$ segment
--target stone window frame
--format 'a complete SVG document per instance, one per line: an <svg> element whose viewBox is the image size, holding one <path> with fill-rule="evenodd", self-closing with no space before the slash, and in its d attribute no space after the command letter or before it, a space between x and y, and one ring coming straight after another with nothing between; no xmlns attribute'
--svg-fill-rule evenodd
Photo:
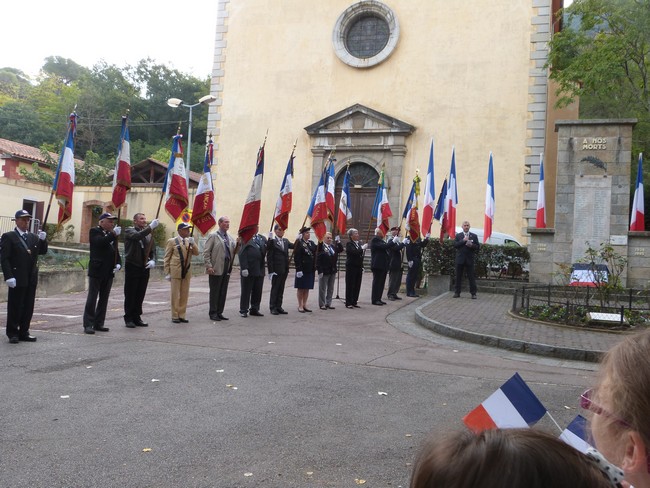
<svg viewBox="0 0 650 488"><path fill-rule="evenodd" d="M340 60L351 67L360 68L369 68L377 65L386 60L393 52L396 48L400 33L399 23L394 13L389 7L382 3L375 0L363 0L346 9L338 18L333 30L332 37L332 41L335 53ZM380 52L373 56L368 58L359 58L350 54L346 47L346 38L350 28L359 18L369 15L381 18L386 22L389 28L389 38L387 44Z"/></svg>

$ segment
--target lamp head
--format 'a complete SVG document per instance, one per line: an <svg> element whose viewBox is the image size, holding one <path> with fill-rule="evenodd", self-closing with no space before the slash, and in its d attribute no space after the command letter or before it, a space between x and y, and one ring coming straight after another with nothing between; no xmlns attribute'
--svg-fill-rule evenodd
<svg viewBox="0 0 650 488"><path fill-rule="evenodd" d="M218 99L215 96L211 95L207 95L205 96L204 96L199 99L199 103L204 104L208 104L212 103Z"/></svg>
<svg viewBox="0 0 650 488"><path fill-rule="evenodd" d="M167 101L168 106L175 108L176 108L182 104L183 102L181 99L177 98L169 98Z"/></svg>

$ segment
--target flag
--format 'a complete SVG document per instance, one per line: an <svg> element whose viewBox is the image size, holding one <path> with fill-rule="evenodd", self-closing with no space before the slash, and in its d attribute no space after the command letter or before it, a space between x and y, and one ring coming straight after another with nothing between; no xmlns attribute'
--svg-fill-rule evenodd
<svg viewBox="0 0 650 488"><path fill-rule="evenodd" d="M115 209L119 209L125 202L127 193L131 187L131 171L130 148L130 138L128 124L128 115L122 116L121 132L113 178L113 182L112 203Z"/></svg>
<svg viewBox="0 0 650 488"><path fill-rule="evenodd" d="M185 166L183 159L183 151L181 141L182 135L178 134L173 137L172 152L169 163L162 190L166 196L165 209L173 220L177 220L182 213L188 206L188 193Z"/></svg>
<svg viewBox="0 0 650 488"><path fill-rule="evenodd" d="M387 195L387 191L384 184L384 170L382 169L380 173L377 192L373 208L372 216L377 220L377 227L382 229L385 236L390 228L389 219L392 215Z"/></svg>
<svg viewBox="0 0 650 488"><path fill-rule="evenodd" d="M631 215L630 231L645 231L644 201L643 174L642 171L643 157L641 152L638 158L638 166L634 197Z"/></svg>
<svg viewBox="0 0 650 488"><path fill-rule="evenodd" d="M532 426L546 414L546 409L524 381L519 374L515 373L511 378L477 407L464 417L463 421L467 427L476 432L488 429L499 428L523 428Z"/></svg>
<svg viewBox="0 0 650 488"><path fill-rule="evenodd" d="M261 197L264 169L264 154L265 142L258 151L256 167L252 184L244 206L239 228L238 235L242 237L244 243L251 239L257 233L259 222L261 202Z"/></svg>
<svg viewBox="0 0 650 488"><path fill-rule="evenodd" d="M545 194L544 170L543 163L543 152L540 155L540 173L538 189L538 194L536 212L536 228L546 228Z"/></svg>
<svg viewBox="0 0 650 488"><path fill-rule="evenodd" d="M446 227L447 229L447 220L445 210L445 205L447 190L448 183L446 177L442 185L437 202L434 213L434 219L441 223L440 234L440 242L442 243L444 238Z"/></svg>
<svg viewBox="0 0 650 488"><path fill-rule="evenodd" d="M213 163L213 142L211 137L206 147L203 172L198 185L192 209L191 220L194 226L204 235L212 229L216 224L216 217L214 205L214 190L212 178L211 167Z"/></svg>
<svg viewBox="0 0 650 488"><path fill-rule="evenodd" d="M435 199L434 190L435 192L434 177L434 167L433 144L433 139L431 140L430 153L427 173L426 177L423 201L422 220L422 231L426 234L430 232L434 213Z"/></svg>
<svg viewBox="0 0 650 488"><path fill-rule="evenodd" d="M327 174L326 188L326 192L325 197L328 217L333 227L334 223L335 211L335 163L336 159L333 159L330 154L330 157Z"/></svg>
<svg viewBox="0 0 650 488"><path fill-rule="evenodd" d="M405 228L408 233L410 239L414 241L420 237L420 228L418 210L418 204L417 200L419 183L419 177L414 178L412 186L402 217L406 222Z"/></svg>
<svg viewBox="0 0 650 488"><path fill-rule="evenodd" d="M456 218L456 208L458 204L456 171L455 160L455 146L452 150L451 169L446 192L445 207L445 214L447 218L446 233L450 236L455 236Z"/></svg>
<svg viewBox="0 0 650 488"><path fill-rule="evenodd" d="M344 177L343 186L341 192L337 222L337 226L340 234L345 234L347 227L347 220L352 219L352 214L350 206L350 172L347 168Z"/></svg>
<svg viewBox="0 0 650 488"><path fill-rule="evenodd" d="M587 421L582 415L577 415L562 433L559 438L579 451L586 454L587 449L592 447L587 441Z"/></svg>
<svg viewBox="0 0 650 488"><path fill-rule="evenodd" d="M493 157L490 151L488 175L485 199L485 207L484 228L483 243L487 242L491 235L494 221L495 209L494 175L493 172Z"/></svg>
<svg viewBox="0 0 650 488"><path fill-rule="evenodd" d="M75 178L74 155L74 149L76 134L77 114L73 111L69 117L68 129L64 145L60 157L56 173L54 177L52 190L55 194L59 205L58 224L60 225L66 222L71 218L72 210L72 199L73 195Z"/></svg>
<svg viewBox="0 0 650 488"><path fill-rule="evenodd" d="M288 226L289 214L292 207L292 182L294 170L293 160L294 160L293 150L289 159L275 208L274 216L274 220L282 230L286 230Z"/></svg>
<svg viewBox="0 0 650 488"><path fill-rule="evenodd" d="M326 196L329 174L329 161L321 175L318 186L312 200L308 214L310 217L311 225L319 241L322 241L325 235L327 229L326 228L325 222L328 218L327 196Z"/></svg>

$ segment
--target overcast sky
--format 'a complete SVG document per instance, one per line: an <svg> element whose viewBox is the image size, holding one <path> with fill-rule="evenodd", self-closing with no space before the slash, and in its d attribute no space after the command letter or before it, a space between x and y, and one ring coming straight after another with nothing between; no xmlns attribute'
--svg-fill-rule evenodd
<svg viewBox="0 0 650 488"><path fill-rule="evenodd" d="M134 64L147 57L186 73L202 78L210 75L212 68L217 11L217 0L113 0L107 1L79 0L4 0L1 7L2 23L0 30L5 44L0 51L0 67L11 67L20 69L30 76L36 75L47 56L63 56L89 68L102 59L109 63L121 67L127 64Z"/></svg>

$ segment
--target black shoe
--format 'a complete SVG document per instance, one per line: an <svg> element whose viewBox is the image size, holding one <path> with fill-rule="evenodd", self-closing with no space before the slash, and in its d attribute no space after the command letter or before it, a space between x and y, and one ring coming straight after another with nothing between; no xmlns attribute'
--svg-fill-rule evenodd
<svg viewBox="0 0 650 488"><path fill-rule="evenodd" d="M459 293L455 293L453 296L453 298L459 298L460 296L460 294Z"/></svg>
<svg viewBox="0 0 650 488"><path fill-rule="evenodd" d="M402 300L402 298L396 295L394 295L393 298L395 300Z"/></svg>
<svg viewBox="0 0 650 488"><path fill-rule="evenodd" d="M326 306L325 306L318 307L322 310L327 310L327 307Z"/></svg>
<svg viewBox="0 0 650 488"><path fill-rule="evenodd" d="M471 299L477 299L477 295L476 294L472 294L471 297Z"/></svg>
<svg viewBox="0 0 650 488"><path fill-rule="evenodd" d="M135 325L139 327L148 327L149 324L141 320L137 320L133 322L135 323Z"/></svg>
<svg viewBox="0 0 650 488"><path fill-rule="evenodd" d="M172 321L171 319L172 323L181 323L181 320L179 319L172 319Z"/></svg>
<svg viewBox="0 0 650 488"><path fill-rule="evenodd" d="M397 300L395 299L397 298L391 295L386 297L388 298L387 299L391 301Z"/></svg>
<svg viewBox="0 0 650 488"><path fill-rule="evenodd" d="M271 310L271 315L279 315L279 312L278 311L274 309L275 310Z"/></svg>
<svg viewBox="0 0 650 488"><path fill-rule="evenodd" d="M380 301L375 301L371 303L374 305L380 306L384 305L384 303Z"/></svg>
<svg viewBox="0 0 650 488"><path fill-rule="evenodd" d="M221 314L218 314L218 318L222 320L222 321L226 321L229 320L229 319Z"/></svg>
<svg viewBox="0 0 650 488"><path fill-rule="evenodd" d="M14 336L9 338L9 343L14 344L18 344L19 342L19 338L16 336Z"/></svg>
<svg viewBox="0 0 650 488"><path fill-rule="evenodd" d="M95 327L94 330L97 331L108 332L110 328L102 326L100 327Z"/></svg>
<svg viewBox="0 0 650 488"><path fill-rule="evenodd" d="M240 316L243 318L247 318L248 317L248 313L246 312L240 312Z"/></svg>
<svg viewBox="0 0 650 488"><path fill-rule="evenodd" d="M183 323L189 323L189 320L188 320L184 318L179 318L180 322Z"/></svg>
<svg viewBox="0 0 650 488"><path fill-rule="evenodd" d="M281 308L276 311L280 314L288 314L288 312Z"/></svg>
<svg viewBox="0 0 650 488"><path fill-rule="evenodd" d="M381 300L378 301L383 305L385 305L388 303Z"/></svg>
<svg viewBox="0 0 650 488"><path fill-rule="evenodd" d="M95 334L95 332L94 328L90 327L86 327L88 328L84 328L84 333L89 334Z"/></svg>
<svg viewBox="0 0 650 488"><path fill-rule="evenodd" d="M306 312L311 313L312 311L311 309L305 308L304 307L304 312Z"/></svg>
<svg viewBox="0 0 650 488"><path fill-rule="evenodd" d="M328 309L333 310L336 308L334 307L329 305L325 307Z"/></svg>
<svg viewBox="0 0 650 488"><path fill-rule="evenodd" d="M420 295L413 293L414 294L410 294L406 295L409 297L418 298L420 297Z"/></svg>
<svg viewBox="0 0 650 488"><path fill-rule="evenodd" d="M29 335L24 335L26 336L20 336L19 339L22 342L36 342L37 340L37 338L33 336Z"/></svg>
<svg viewBox="0 0 650 488"><path fill-rule="evenodd" d="M354 307L351 305L345 305L345 307L349 309L353 309Z"/></svg>
<svg viewBox="0 0 650 488"><path fill-rule="evenodd" d="M217 315L214 314L209 316L210 320L215 321L221 321L221 318Z"/></svg>
<svg viewBox="0 0 650 488"><path fill-rule="evenodd" d="M136 326L135 322L132 320L127 320L129 321L125 321L125 326L128 328L135 328Z"/></svg>
<svg viewBox="0 0 650 488"><path fill-rule="evenodd" d="M257 310L251 310L249 314L252 316L254 316L263 317L264 315Z"/></svg>

